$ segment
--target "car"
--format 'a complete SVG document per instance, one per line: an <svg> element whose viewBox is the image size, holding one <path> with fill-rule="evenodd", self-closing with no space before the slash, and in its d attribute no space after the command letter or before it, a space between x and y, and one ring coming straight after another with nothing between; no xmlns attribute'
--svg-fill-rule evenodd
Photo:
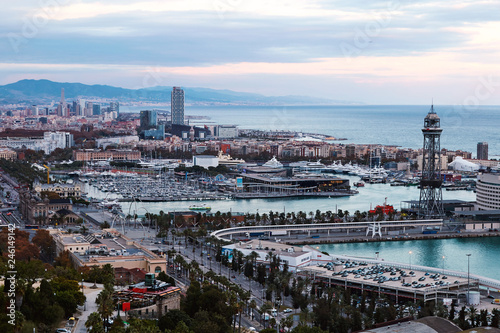
<svg viewBox="0 0 500 333"><path fill-rule="evenodd" d="M292 309L290 308L288 308L283 311L284 313L288 313L292 312Z"/></svg>
<svg viewBox="0 0 500 333"><path fill-rule="evenodd" d="M257 330L253 327L249 327L248 330L252 332L255 332Z"/></svg>
<svg viewBox="0 0 500 333"><path fill-rule="evenodd" d="M487 298L494 299L495 299L495 297L491 295L488 295Z"/></svg>
<svg viewBox="0 0 500 333"><path fill-rule="evenodd" d="M67 329L63 328L58 328L57 330L56 328L56 333L71 333L71 331Z"/></svg>

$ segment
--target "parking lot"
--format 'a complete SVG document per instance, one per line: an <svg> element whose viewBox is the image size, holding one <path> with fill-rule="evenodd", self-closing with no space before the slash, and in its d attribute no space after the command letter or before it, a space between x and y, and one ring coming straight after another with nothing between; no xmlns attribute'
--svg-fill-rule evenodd
<svg viewBox="0 0 500 333"><path fill-rule="evenodd" d="M329 263L325 265L306 267L301 270L331 284L341 285L352 288L366 290L374 290L382 293L394 295L397 297L403 297L415 299L420 298L427 300L439 298L458 297L459 293L467 289L468 280L465 278L450 276L440 273L423 271L412 269L403 269L392 266L379 264L375 265L366 263L361 261L340 261L336 263ZM477 284L477 280L470 279L470 286L476 288Z"/></svg>

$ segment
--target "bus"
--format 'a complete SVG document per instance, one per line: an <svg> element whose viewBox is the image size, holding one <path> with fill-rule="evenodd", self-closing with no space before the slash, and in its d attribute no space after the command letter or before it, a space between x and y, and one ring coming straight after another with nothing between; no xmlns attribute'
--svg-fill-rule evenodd
<svg viewBox="0 0 500 333"><path fill-rule="evenodd" d="M25 229L29 229L31 230L35 229L39 229L39 226L37 225L25 225Z"/></svg>

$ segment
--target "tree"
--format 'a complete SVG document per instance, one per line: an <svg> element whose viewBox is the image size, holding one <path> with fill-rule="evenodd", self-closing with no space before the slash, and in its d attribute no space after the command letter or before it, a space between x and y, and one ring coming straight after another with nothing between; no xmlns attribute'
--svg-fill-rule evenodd
<svg viewBox="0 0 500 333"><path fill-rule="evenodd" d="M47 262L51 262L55 254L55 243L53 239L48 230L42 229L38 229L35 235L32 240L33 244L37 245L40 250L40 254Z"/></svg>
<svg viewBox="0 0 500 333"><path fill-rule="evenodd" d="M114 307L112 293L113 295L113 286L110 284L105 284L104 288L96 298L96 303L98 306L97 310L100 317L103 323L108 320L113 311Z"/></svg>
<svg viewBox="0 0 500 333"><path fill-rule="evenodd" d="M497 328L499 328L500 322L500 310L496 309L493 309L492 311L491 326Z"/></svg>
<svg viewBox="0 0 500 333"><path fill-rule="evenodd" d="M92 312L85 323L85 328L89 329L89 333L104 333L104 327L103 322L98 312Z"/></svg>
<svg viewBox="0 0 500 333"><path fill-rule="evenodd" d="M56 266L60 266L66 268L72 268L72 265L69 252L70 251L66 250L62 252L55 258L54 265Z"/></svg>
<svg viewBox="0 0 500 333"><path fill-rule="evenodd" d="M185 312L177 309L174 309L169 311L159 319L158 325L161 331L170 330L174 330L179 324L181 321L189 327L190 327L192 323L191 317Z"/></svg>
<svg viewBox="0 0 500 333"><path fill-rule="evenodd" d="M76 311L78 305L83 305L86 298L80 289L78 282L74 280L69 280L62 277L57 277L50 282L56 295L56 302L64 309L65 313L65 317L69 317L73 315Z"/></svg>

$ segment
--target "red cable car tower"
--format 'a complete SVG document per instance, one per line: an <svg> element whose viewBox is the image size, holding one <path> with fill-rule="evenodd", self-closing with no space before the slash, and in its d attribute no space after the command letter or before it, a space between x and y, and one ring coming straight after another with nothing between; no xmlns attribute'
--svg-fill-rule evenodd
<svg viewBox="0 0 500 333"><path fill-rule="evenodd" d="M444 214L442 199L442 194L441 161L440 138L442 130L440 127L440 119L434 110L433 105L424 120L424 127L422 131L424 138L422 166L422 175L420 183L420 192L418 216L425 219L436 218L442 218Z"/></svg>

